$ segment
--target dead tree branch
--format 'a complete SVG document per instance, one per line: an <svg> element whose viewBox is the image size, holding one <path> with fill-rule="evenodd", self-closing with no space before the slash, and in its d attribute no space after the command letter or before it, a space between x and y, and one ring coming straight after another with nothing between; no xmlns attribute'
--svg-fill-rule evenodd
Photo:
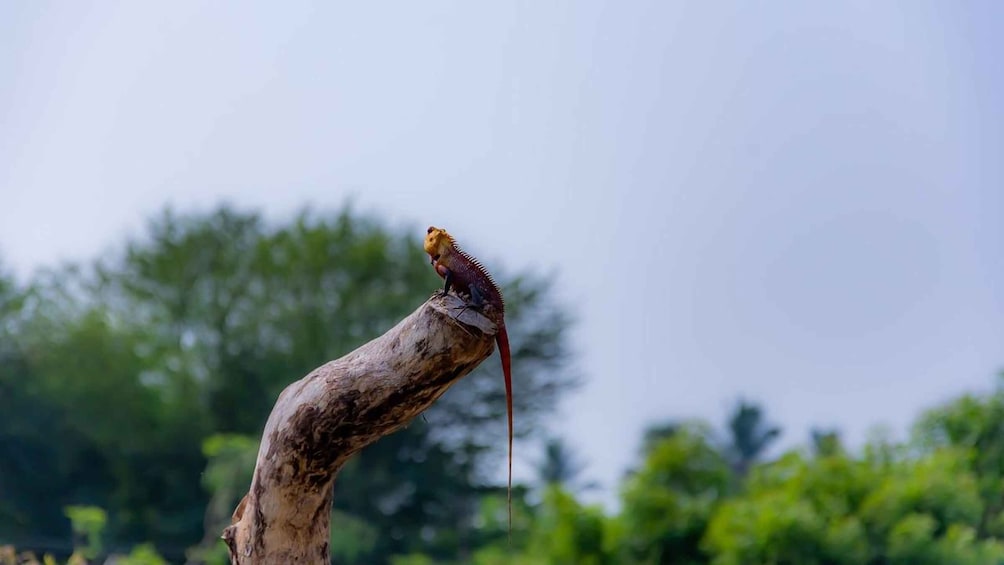
<svg viewBox="0 0 1004 565"><path fill-rule="evenodd" d="M464 306L464 301L453 295L432 298L388 332L339 359L328 362L282 391L265 425L250 490L240 502L222 536L229 548L231 561L234 565L295 563L325 565L329 564L329 526L333 482L338 471L353 454L373 442L405 425L491 354L496 326L489 318Z"/></svg>

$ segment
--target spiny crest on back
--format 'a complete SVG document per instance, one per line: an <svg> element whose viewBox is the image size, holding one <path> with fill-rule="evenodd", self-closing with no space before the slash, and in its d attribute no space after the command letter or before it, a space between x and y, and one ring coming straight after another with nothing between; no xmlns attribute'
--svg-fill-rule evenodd
<svg viewBox="0 0 1004 565"><path fill-rule="evenodd" d="M492 275L488 271L479 260L469 254L454 243L454 249L467 260L482 274L499 296L500 300L502 299L500 290Z"/></svg>

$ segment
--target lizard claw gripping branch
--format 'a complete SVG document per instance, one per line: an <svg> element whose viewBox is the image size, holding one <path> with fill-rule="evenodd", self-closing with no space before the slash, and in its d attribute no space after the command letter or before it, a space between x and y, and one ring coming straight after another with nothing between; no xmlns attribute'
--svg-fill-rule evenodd
<svg viewBox="0 0 1004 565"><path fill-rule="evenodd" d="M496 340L501 359L505 384L508 426L508 496L509 530L511 536L511 521L512 449L513 440L512 393L510 363L510 349L504 319L504 303L500 290L486 269L475 259L459 248L452 236L444 230L436 227L429 227L424 243L424 247L436 272L445 279L444 294L451 288L470 295L471 307L480 308L487 304L494 310L498 329Z"/></svg>

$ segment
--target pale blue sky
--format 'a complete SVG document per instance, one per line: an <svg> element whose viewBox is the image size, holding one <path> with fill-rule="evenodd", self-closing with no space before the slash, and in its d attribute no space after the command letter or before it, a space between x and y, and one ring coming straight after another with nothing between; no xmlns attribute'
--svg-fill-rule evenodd
<svg viewBox="0 0 1004 565"><path fill-rule="evenodd" d="M182 209L206 208L226 199L281 218L304 205L333 208L354 194L359 205L404 226L445 225L489 264L556 271L560 297L577 312L576 363L590 381L563 405L558 427L588 459L589 474L609 489L593 495L611 501L616 480L634 457L643 427L658 420L697 416L718 421L739 394L760 400L786 430L786 442L801 442L811 425L838 426L855 443L876 423L900 430L923 408L966 390L987 389L1004 363L1004 227L1004 73L1002 69L1004 4L967 2L715 3L577 1L484 3L8 2L0 4L0 213L0 259L22 275L64 259L85 260L107 251L168 202ZM533 457L516 449L524 473Z"/></svg>

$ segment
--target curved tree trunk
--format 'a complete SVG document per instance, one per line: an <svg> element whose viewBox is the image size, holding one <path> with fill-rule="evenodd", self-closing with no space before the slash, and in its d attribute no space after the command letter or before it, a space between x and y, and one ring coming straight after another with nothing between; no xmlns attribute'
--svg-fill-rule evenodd
<svg viewBox="0 0 1004 565"><path fill-rule="evenodd" d="M282 391L265 425L250 490L240 502L222 536L229 548L232 564L270 564L293 563L328 565L329 526L333 482L337 472L352 455L367 445L405 425L491 354L496 325L482 314L464 308L464 302L453 295L434 297L383 335L339 359L326 363Z"/></svg>

